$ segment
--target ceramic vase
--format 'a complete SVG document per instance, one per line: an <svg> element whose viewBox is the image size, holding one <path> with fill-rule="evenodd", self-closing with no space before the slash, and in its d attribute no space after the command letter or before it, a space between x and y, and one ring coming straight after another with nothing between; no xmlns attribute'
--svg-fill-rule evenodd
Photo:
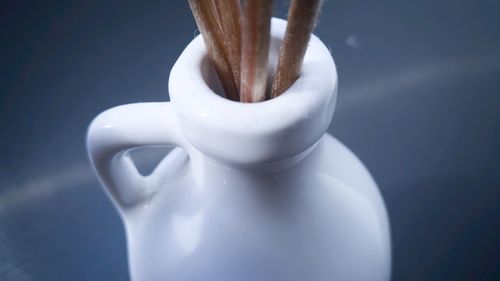
<svg viewBox="0 0 500 281"><path fill-rule="evenodd" d="M267 101L249 104L231 101L223 97L218 81L209 62L202 38L198 36L185 49L173 67L169 80L170 102L128 104L107 110L95 118L88 131L87 144L91 162L107 193L119 211L126 230L130 274L133 281L174 280L271 280L386 281L390 279L391 253L388 218L378 187L360 160L345 146L326 132L334 113L337 91L337 75L335 65L329 51L317 37L311 36L300 77L283 95ZM140 175L128 152L137 147L171 146L176 148L163 159L149 176ZM273 18L271 30L270 68L275 62L287 22Z"/></svg>

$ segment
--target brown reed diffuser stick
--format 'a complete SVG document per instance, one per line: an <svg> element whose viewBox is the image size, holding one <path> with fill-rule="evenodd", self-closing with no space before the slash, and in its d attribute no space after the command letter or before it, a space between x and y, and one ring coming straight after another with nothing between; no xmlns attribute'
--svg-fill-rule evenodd
<svg viewBox="0 0 500 281"><path fill-rule="evenodd" d="M268 70L267 68L268 60L268 55L270 36L270 24L272 12L272 0L246 0L243 9L242 30L241 73L240 96L241 102L257 102L265 100L266 86Z"/></svg>
<svg viewBox="0 0 500 281"><path fill-rule="evenodd" d="M214 66L226 95L230 100L239 100L238 87L233 77L231 66L224 47L224 39L217 14L217 8L214 1L210 0L188 0L191 9L208 51L208 55Z"/></svg>
<svg viewBox="0 0 500 281"><path fill-rule="evenodd" d="M305 53L309 39L316 22L316 19L319 13L322 2L322 0L292 0L288 14L288 22L284 39L281 45L277 67L272 86L271 98L279 96L291 86L295 80L299 77Z"/></svg>
<svg viewBox="0 0 500 281"><path fill-rule="evenodd" d="M223 40L226 55L228 59L236 86L239 92L240 82L240 72L241 50L241 13L240 0L214 0L216 9Z"/></svg>

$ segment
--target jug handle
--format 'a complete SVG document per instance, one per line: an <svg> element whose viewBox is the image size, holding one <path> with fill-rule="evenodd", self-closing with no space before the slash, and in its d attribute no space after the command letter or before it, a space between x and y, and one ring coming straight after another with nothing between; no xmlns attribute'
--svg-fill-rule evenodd
<svg viewBox="0 0 500 281"><path fill-rule="evenodd" d="M169 168L169 155L158 165L150 176L144 176L139 173L129 154L130 150L141 147L159 147L172 146L185 148L185 140L178 126L175 109L170 102L159 102L157 103L140 103L123 105L106 110L95 118L90 125L87 135L87 148L90 160L94 169L106 191L120 210L125 210L132 207L141 202L152 197L160 185L158 177L164 175ZM175 150L169 154L179 154Z"/></svg>

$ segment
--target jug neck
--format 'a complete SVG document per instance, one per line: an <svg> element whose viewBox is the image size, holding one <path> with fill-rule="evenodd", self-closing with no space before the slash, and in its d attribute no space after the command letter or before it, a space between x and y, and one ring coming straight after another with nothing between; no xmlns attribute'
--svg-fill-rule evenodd
<svg viewBox="0 0 500 281"><path fill-rule="evenodd" d="M315 144L306 150L291 157L268 163L261 163L249 165L242 165L238 163L223 161L213 158L197 150L189 153L191 158L190 163L194 179L198 186L222 186L226 185L230 186L234 185L243 186L249 185L253 186L257 180L262 185L270 181L273 181L285 174L297 175L297 171L303 168L302 166L313 153L318 144Z"/></svg>

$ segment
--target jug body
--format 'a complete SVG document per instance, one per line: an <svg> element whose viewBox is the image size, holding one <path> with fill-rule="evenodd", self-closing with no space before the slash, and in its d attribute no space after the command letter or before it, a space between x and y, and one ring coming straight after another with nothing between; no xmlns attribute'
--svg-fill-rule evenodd
<svg viewBox="0 0 500 281"><path fill-rule="evenodd" d="M204 176L198 174L188 161L179 164L180 179L164 189L150 201L140 207L135 215L126 220L130 268L133 280L343 280L387 281L390 275L390 247L388 221L382 201L376 185L364 166L345 146L329 135L325 135L310 154L296 164L283 170L269 173L261 171L244 171L226 166L209 159L202 159ZM201 186L197 184L195 177L201 177Z"/></svg>

